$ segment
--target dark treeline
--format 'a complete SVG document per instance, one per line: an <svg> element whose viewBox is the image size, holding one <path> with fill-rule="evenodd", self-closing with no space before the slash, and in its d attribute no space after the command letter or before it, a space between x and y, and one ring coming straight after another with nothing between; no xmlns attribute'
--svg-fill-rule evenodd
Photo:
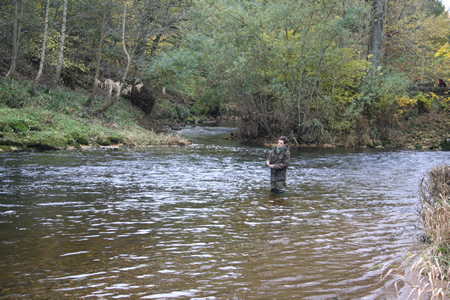
<svg viewBox="0 0 450 300"><path fill-rule="evenodd" d="M55 88L62 85L82 90L90 96L85 104L93 115L103 114L123 95L141 94L138 105L150 115L155 105L182 122L193 116L238 116L240 121L239 138L274 138L283 132L299 143L342 143L355 146L364 136L368 140L391 141L402 124L425 113L448 114L450 103L448 95L418 92L413 86L430 84L435 85L439 79L449 79L450 39L450 20L440 0L325 0L321 1L295 0L268 1L260 0L179 0L77 0L3 0L0 9L0 75L7 80L11 78L32 80L35 87Z"/></svg>

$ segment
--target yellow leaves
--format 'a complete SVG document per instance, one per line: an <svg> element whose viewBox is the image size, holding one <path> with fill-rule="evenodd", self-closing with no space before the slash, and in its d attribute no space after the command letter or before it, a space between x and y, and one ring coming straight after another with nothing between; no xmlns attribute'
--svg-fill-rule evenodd
<svg viewBox="0 0 450 300"><path fill-rule="evenodd" d="M395 63L398 70L405 72L412 78L418 78L424 76L434 78L437 76L443 77L450 72L450 70L444 59L449 50L445 45L448 41L448 36L450 36L450 22L449 18L443 15L438 16L425 14L424 10L418 10L412 15L405 14L405 17L399 19L386 25L386 34L390 37L387 41L388 49L388 55ZM397 60L397 58L402 58L402 60Z"/></svg>
<svg viewBox="0 0 450 300"><path fill-rule="evenodd" d="M411 105L415 105L417 103L417 99L412 99L407 96L402 96L398 95L400 96L395 96L395 101L399 107L403 107L403 108Z"/></svg>
<svg viewBox="0 0 450 300"><path fill-rule="evenodd" d="M429 95L430 96L432 101L436 101L441 97L432 92L430 92Z"/></svg>
<svg viewBox="0 0 450 300"><path fill-rule="evenodd" d="M433 102L434 96L436 96L435 94L431 93L430 94L431 97L424 97L426 96L422 93L420 91L416 97L415 97L417 102L422 104L425 111L427 111L430 109L431 105Z"/></svg>
<svg viewBox="0 0 450 300"><path fill-rule="evenodd" d="M412 112L410 111L416 110L419 105L422 106L425 111L429 110L432 104L437 96L431 93L426 96L420 92L415 97L411 98L405 95L396 95L392 97L385 97L376 105L379 107L384 107L389 108L389 110L393 112L393 116L398 117L406 114Z"/></svg>
<svg viewBox="0 0 450 300"><path fill-rule="evenodd" d="M444 97L442 100L441 105L443 109L449 112L450 112L450 97Z"/></svg>
<svg viewBox="0 0 450 300"><path fill-rule="evenodd" d="M443 57L447 59L450 59L450 46L448 42L447 42L436 52L434 56L437 57Z"/></svg>

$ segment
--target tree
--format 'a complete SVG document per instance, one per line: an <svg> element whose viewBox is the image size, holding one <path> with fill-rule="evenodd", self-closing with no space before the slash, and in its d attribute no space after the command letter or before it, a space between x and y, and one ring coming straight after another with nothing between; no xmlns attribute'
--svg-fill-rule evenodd
<svg viewBox="0 0 450 300"><path fill-rule="evenodd" d="M5 78L7 78L14 75L16 71L16 66L18 47L18 12L19 0L15 0L14 11L14 16L13 37L13 43L12 52L11 65L9 70L5 76Z"/></svg>
<svg viewBox="0 0 450 300"><path fill-rule="evenodd" d="M197 99L195 105L215 114L225 102L235 107L242 121L239 134L243 137L250 138L267 135L275 136L282 132L290 132L302 141L313 139L317 132L323 132L327 123L342 122L329 117L344 111L364 73L366 63L360 58L361 45L355 44L355 40L360 39L360 25L366 12L363 1L278 1L274 3L263 1L237 1L199 1L195 19L183 34L182 42L177 48L157 58L151 71L156 78L167 79L164 83L172 90Z"/></svg>
<svg viewBox="0 0 450 300"><path fill-rule="evenodd" d="M63 65L64 47L64 44L66 36L66 32L67 12L68 0L64 0L63 11L63 13L61 25L60 42L59 47L59 53L56 68L55 74L52 85L54 87L57 85L60 79L62 69Z"/></svg>
<svg viewBox="0 0 450 300"><path fill-rule="evenodd" d="M115 80L114 89L116 92L113 96L109 98L105 105L93 112L99 114L104 112L112 106L117 100L123 87L128 82L135 81L128 78L138 79L136 74L141 74L140 66L142 61L147 58L152 61L152 55L156 52L159 45L168 36L177 29L176 26L183 18L186 14L183 1L149 0L133 2L125 1L123 6L121 40L122 51L125 55L125 69L119 80ZM129 91L132 85L126 90Z"/></svg>
<svg viewBox="0 0 450 300"><path fill-rule="evenodd" d="M42 45L41 55L39 69L37 75L35 79L35 83L36 85L39 81L42 75L44 66L45 59L45 55L47 44L48 26L49 14L50 0L46 0L45 14L44 21L44 27Z"/></svg>
<svg viewBox="0 0 450 300"><path fill-rule="evenodd" d="M400 1L388 1L387 12L385 22L384 64L399 72L405 73L411 80L420 81L427 81L438 78L435 76L444 76L448 69L448 64L434 57L434 53L444 45L450 38L450 21L443 9L442 4L438 1L431 0L425 1L402 0Z"/></svg>
<svg viewBox="0 0 450 300"><path fill-rule="evenodd" d="M377 70L381 63L383 47L384 23L384 18L385 0L370 0L371 7L370 30L368 47L369 61L372 65L372 70Z"/></svg>
<svg viewBox="0 0 450 300"><path fill-rule="evenodd" d="M129 53L127 49L126 42L126 28L127 6L128 2L125 0L124 3L124 7L122 25L122 42L123 50L127 58L127 62L125 70L122 77L121 81L116 83L110 87L110 91L108 94L110 99L108 99L107 103L102 107L98 109L94 112L94 116L104 112L112 106L117 100L121 94L123 85L127 77L128 72L130 68L132 57ZM114 85L115 92L116 93L112 94L113 89L112 88Z"/></svg>
<svg viewBox="0 0 450 300"><path fill-rule="evenodd" d="M105 29L107 20L107 8L108 0L105 0L104 4L104 8L102 20L102 25L99 44L97 52L97 59L95 75L94 80L94 85L91 93L90 94L89 98L85 105L90 106L97 91L98 86L99 84L100 66L102 54L102 50L105 33Z"/></svg>

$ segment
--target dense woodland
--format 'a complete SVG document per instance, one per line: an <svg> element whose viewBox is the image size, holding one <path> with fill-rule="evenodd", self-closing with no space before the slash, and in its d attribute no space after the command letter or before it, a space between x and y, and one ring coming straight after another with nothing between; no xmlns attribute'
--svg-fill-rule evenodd
<svg viewBox="0 0 450 300"><path fill-rule="evenodd" d="M128 99L138 106L152 119L172 117L181 122L205 116L216 117L237 117L240 123L237 137L245 139L274 138L280 134L288 135L297 143L358 145L378 142L383 144L415 138L402 133L416 122L423 124L424 120L439 120L442 132L437 134L441 140L447 138L450 100L446 89L423 89L436 85L439 78L450 83L450 19L439 0L281 0L274 1L254 0L19 0L3 0L0 9L0 75L3 81L27 79L33 83L33 89L53 89L65 86L89 95L84 104L92 116L102 115L117 103L119 96ZM14 101L2 96L0 105L19 109L27 105L26 100Z"/></svg>

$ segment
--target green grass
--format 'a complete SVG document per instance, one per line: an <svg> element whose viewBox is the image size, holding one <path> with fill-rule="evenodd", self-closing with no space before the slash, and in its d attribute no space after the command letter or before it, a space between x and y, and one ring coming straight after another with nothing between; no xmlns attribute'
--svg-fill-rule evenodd
<svg viewBox="0 0 450 300"><path fill-rule="evenodd" d="M146 130L139 125L139 121L146 117L141 111L125 100L121 99L105 113L95 118L90 112L103 105L105 100L99 97L95 97L92 107L86 108L87 95L63 88L57 88L51 91L46 87L37 89L33 88L30 82L24 81L1 81L0 86L0 144L15 149L39 148L46 149L60 149L69 146L124 144L135 146L143 145L188 144L186 140L177 135L169 134L158 134L150 130ZM3 152L8 148L2 147Z"/></svg>

